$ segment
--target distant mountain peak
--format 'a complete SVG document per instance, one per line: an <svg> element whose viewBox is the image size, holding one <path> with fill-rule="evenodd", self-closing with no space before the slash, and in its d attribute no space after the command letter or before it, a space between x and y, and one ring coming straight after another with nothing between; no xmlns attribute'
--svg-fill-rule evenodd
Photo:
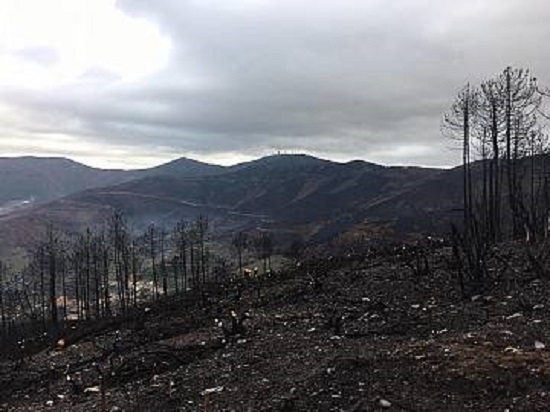
<svg viewBox="0 0 550 412"><path fill-rule="evenodd" d="M305 154L275 154L266 156L250 161L238 164L230 168L233 170L240 170L254 168L262 170L280 170L299 169L313 167L320 167L339 164L339 163Z"/></svg>
<svg viewBox="0 0 550 412"><path fill-rule="evenodd" d="M218 166L208 163L193 159L183 156L178 158L177 158L160 165L158 166L165 166L171 164L192 164L199 165L197 164L203 165Z"/></svg>
<svg viewBox="0 0 550 412"><path fill-rule="evenodd" d="M226 167L207 163L185 157L181 157L149 169L144 169L139 172L145 173L150 176L156 176L160 175L176 177L182 177L191 174L195 176L203 176L217 174L226 170Z"/></svg>

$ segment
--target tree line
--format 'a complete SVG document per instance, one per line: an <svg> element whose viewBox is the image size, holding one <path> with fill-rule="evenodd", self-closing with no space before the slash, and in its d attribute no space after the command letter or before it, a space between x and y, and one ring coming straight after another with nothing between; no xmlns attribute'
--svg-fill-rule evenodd
<svg viewBox="0 0 550 412"><path fill-rule="evenodd" d="M67 321L82 321L127 315L141 304L158 301L171 295L192 294L199 299L205 298L205 285L214 282L220 284L235 280L234 269L238 270L242 278L246 251L252 251L254 257L264 263L264 272L269 271L273 245L271 234L265 230L257 233L238 232L232 239L232 247L237 256L236 265L232 263L232 254L214 253L209 219L201 214L192 222L180 220L169 230L152 222L143 233L134 233L121 211L115 211L102 230L95 231L88 229L71 238L63 235L49 225L42 240L34 250L24 268L16 273L4 262L0 262L0 310L1 334L2 338L25 335L21 329L27 327L32 333L41 330L52 332L55 338L56 332L62 329Z"/></svg>
<svg viewBox="0 0 550 412"><path fill-rule="evenodd" d="M456 241L456 255L462 255L467 271L473 279L481 283L486 273L485 261L491 247L500 241L519 239L532 243L543 243L548 236L550 196L547 155L549 151L549 137L546 129L548 117L545 111L549 92L528 69L507 67L504 71L492 78L475 85L469 83L460 90L449 110L443 114L442 129L444 135L460 142L462 151L463 215L461 228L453 227L453 237Z"/></svg>

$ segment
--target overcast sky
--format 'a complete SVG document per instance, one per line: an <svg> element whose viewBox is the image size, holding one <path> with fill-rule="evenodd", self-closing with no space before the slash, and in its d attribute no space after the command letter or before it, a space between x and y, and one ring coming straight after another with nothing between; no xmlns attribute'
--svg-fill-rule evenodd
<svg viewBox="0 0 550 412"><path fill-rule="evenodd" d="M439 128L441 114L451 103L456 92L465 84L494 76L508 65L527 67L546 85L550 85L550 3L546 0L127 0L0 0L0 155L62 155L99 167L146 167L183 156L211 162L228 164L275 152L304 152L336 160L362 159L385 164L448 166L458 163L458 154L441 135Z"/></svg>

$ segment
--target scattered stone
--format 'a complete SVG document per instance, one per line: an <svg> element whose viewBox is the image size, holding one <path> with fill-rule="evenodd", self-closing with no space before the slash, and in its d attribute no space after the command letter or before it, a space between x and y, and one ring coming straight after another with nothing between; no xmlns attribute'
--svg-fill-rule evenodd
<svg viewBox="0 0 550 412"><path fill-rule="evenodd" d="M215 393L219 393L223 391L224 390L224 386L219 386L215 387L206 389L201 392L201 395L204 396Z"/></svg>

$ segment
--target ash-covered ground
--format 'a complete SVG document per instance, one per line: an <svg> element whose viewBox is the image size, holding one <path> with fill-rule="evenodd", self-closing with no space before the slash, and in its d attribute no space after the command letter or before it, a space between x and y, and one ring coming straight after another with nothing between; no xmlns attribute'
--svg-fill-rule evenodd
<svg viewBox="0 0 550 412"><path fill-rule="evenodd" d="M134 318L79 326L67 334L64 349L48 348L27 358L2 361L0 368L0 409L12 411L317 411L464 411L545 411L550 407L550 308L548 279L537 276L513 245L497 251L485 289L463 298L446 247L429 252L427 270L416 270L397 254L358 256L345 259L323 258L293 267L257 281L248 281L240 300L232 287L210 290L208 304L182 296L140 310Z"/></svg>

